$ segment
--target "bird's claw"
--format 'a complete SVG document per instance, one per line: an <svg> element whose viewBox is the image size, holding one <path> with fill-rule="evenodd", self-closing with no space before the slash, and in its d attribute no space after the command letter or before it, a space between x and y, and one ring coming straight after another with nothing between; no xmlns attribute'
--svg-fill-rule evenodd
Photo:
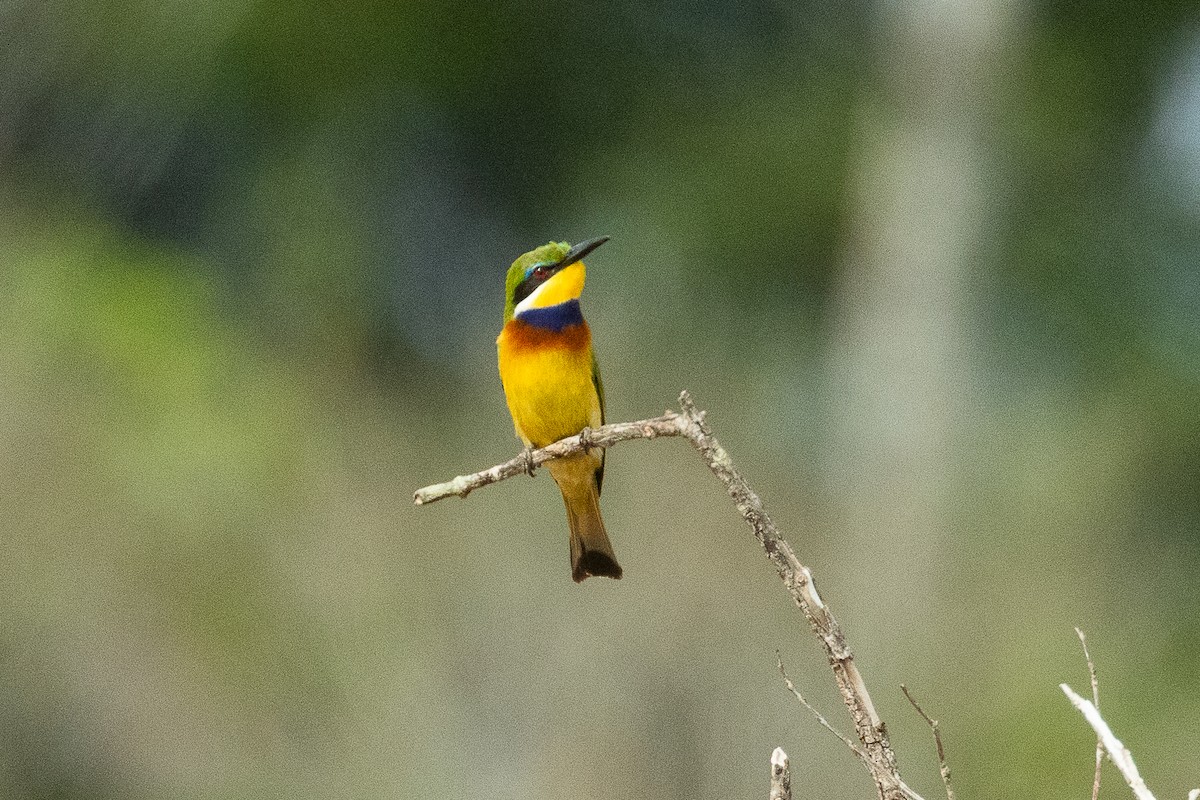
<svg viewBox="0 0 1200 800"><path fill-rule="evenodd" d="M535 472L536 466L534 462L533 454L534 450L531 446L526 446L524 449L523 454L525 462L525 472L531 477L535 477Z"/></svg>
<svg viewBox="0 0 1200 800"><path fill-rule="evenodd" d="M582 448L585 454L590 452L594 447L592 438L593 432L592 427L584 427L578 434Z"/></svg>

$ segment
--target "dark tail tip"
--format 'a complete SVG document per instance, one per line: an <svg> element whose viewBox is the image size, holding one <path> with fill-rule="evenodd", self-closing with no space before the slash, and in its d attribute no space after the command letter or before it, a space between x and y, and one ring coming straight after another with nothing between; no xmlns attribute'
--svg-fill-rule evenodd
<svg viewBox="0 0 1200 800"><path fill-rule="evenodd" d="M621 568L614 558L600 551L584 551L573 565L572 576L575 582L581 582L590 576L601 576L616 579L621 579L623 573Z"/></svg>

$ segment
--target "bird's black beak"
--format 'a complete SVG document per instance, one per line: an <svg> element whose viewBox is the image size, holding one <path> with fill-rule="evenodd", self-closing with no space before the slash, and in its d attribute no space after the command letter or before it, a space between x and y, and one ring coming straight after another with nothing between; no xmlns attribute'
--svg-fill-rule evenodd
<svg viewBox="0 0 1200 800"><path fill-rule="evenodd" d="M580 261L589 254L609 240L610 236L600 236L574 245L555 267L556 271L560 270Z"/></svg>

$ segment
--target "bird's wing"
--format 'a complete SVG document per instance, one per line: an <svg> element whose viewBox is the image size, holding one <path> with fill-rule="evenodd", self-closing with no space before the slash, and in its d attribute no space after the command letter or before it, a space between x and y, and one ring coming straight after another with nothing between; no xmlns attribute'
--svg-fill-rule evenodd
<svg viewBox="0 0 1200 800"><path fill-rule="evenodd" d="M592 377L594 386L598 396L600 409L601 425L605 424L605 401L603 384L600 373L597 359L593 351L592 358ZM603 479L605 461L607 449L602 447L601 452L600 465L595 474L598 495L601 491Z"/></svg>

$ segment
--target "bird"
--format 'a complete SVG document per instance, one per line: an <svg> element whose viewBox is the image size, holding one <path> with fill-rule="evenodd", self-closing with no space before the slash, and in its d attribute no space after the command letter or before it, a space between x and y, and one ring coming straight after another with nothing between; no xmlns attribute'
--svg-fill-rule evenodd
<svg viewBox="0 0 1200 800"><path fill-rule="evenodd" d="M610 239L604 235L571 246L566 242L550 242L518 257L507 271L504 325L497 339L498 367L507 403L517 436L523 441L527 452L605 424L604 390L593 349L590 329L582 314L579 299L585 283L586 270L582 259ZM622 574L601 516L599 504L604 472L605 450L597 447L546 463L561 492L569 522L571 574L577 584L592 575L620 579Z"/></svg>

